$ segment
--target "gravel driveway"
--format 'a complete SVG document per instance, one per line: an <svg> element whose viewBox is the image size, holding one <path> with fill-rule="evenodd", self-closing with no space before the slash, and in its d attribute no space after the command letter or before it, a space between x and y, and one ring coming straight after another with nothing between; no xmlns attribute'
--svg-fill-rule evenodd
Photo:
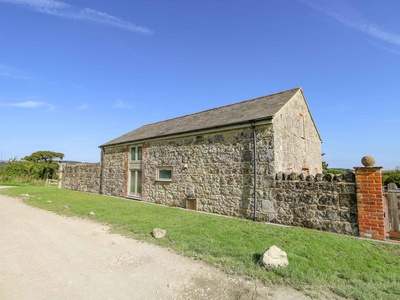
<svg viewBox="0 0 400 300"><path fill-rule="evenodd" d="M229 277L214 268L178 255L169 250L113 234L108 233L108 228L88 220L65 217L26 205L21 200L0 195L0 299L153 299L311 299L288 287L265 287L254 282L249 282L237 277Z"/></svg>

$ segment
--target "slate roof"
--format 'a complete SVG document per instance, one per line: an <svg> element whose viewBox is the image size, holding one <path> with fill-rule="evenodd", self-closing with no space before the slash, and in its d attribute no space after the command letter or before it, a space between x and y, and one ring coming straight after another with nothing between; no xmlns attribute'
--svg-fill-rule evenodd
<svg viewBox="0 0 400 300"><path fill-rule="evenodd" d="M148 124L101 145L100 147L114 145L143 140L177 134L186 133L238 124L247 123L252 121L272 119L275 114L302 88L296 88L289 90L253 99L220 107L188 115L155 123Z"/></svg>

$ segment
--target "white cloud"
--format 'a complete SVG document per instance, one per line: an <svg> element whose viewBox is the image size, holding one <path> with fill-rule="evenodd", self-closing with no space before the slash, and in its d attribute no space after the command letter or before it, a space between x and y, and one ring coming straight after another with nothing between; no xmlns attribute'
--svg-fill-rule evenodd
<svg viewBox="0 0 400 300"><path fill-rule="evenodd" d="M350 28L357 30L382 41L393 44L393 45L400 46L400 34L388 31L384 29L363 17L347 0L322 1L318 0L299 0L303 3L331 17L337 21Z"/></svg>
<svg viewBox="0 0 400 300"><path fill-rule="evenodd" d="M33 101L30 100L28 101L13 103L9 104L9 106L19 107L24 108L35 108L43 106L44 104L43 102Z"/></svg>
<svg viewBox="0 0 400 300"><path fill-rule="evenodd" d="M93 9L87 8L82 9L60 1L52 0L0 0L0 2L23 6L33 11L65 18L92 22L128 31L133 32L137 32L147 34L153 34L153 31L143 26L139 26L131 22L127 21L121 19Z"/></svg>
<svg viewBox="0 0 400 300"><path fill-rule="evenodd" d="M0 104L1 106L10 107L25 108L30 109L41 108L45 108L49 110L53 109L56 107L54 105L44 102L37 101L33 100L25 100L27 101L8 103L2 103Z"/></svg>
<svg viewBox="0 0 400 300"><path fill-rule="evenodd" d="M133 108L133 106L129 104L124 102L123 100L119 99L118 98L114 105L114 108L123 109L128 109Z"/></svg>

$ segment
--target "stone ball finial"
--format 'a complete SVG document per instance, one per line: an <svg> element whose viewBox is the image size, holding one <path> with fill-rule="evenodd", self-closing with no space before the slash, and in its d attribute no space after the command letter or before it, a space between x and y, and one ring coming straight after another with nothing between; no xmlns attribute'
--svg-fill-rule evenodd
<svg viewBox="0 0 400 300"><path fill-rule="evenodd" d="M366 167L373 167L375 164L375 159L371 156L364 156L361 160L362 164Z"/></svg>

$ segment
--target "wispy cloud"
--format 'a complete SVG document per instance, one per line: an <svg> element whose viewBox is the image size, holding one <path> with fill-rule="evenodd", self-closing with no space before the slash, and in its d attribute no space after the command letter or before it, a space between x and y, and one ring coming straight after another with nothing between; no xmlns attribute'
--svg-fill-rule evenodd
<svg viewBox="0 0 400 300"><path fill-rule="evenodd" d="M114 108L123 109L128 109L133 108L133 104L132 106L131 104L127 103L120 99L117 99L117 100L114 105Z"/></svg>
<svg viewBox="0 0 400 300"><path fill-rule="evenodd" d="M31 79L29 75L28 75L24 72L16 68L10 66L4 65L0 63L0 76L9 77L18 79L22 79L27 80Z"/></svg>
<svg viewBox="0 0 400 300"><path fill-rule="evenodd" d="M140 26L133 23L111 15L89 8L80 8L60 1L52 0L0 0L2 2L22 6L36 12L46 14L52 15L69 19L92 22L136 33L153 34L152 30L143 26Z"/></svg>
<svg viewBox="0 0 400 300"><path fill-rule="evenodd" d="M86 109L90 106L86 104L83 104L76 109L79 111L81 111Z"/></svg>
<svg viewBox="0 0 400 300"><path fill-rule="evenodd" d="M299 0L303 3L331 17L337 21L348 27L359 31L379 40L398 46L400 46L400 34L386 30L362 16L348 1L344 0L325 1L315 0Z"/></svg>
<svg viewBox="0 0 400 300"><path fill-rule="evenodd" d="M55 106L49 103L33 100L24 100L26 101L16 102L0 103L0 106L7 107L14 107L28 109L44 108L50 110L51 110L55 108Z"/></svg>

